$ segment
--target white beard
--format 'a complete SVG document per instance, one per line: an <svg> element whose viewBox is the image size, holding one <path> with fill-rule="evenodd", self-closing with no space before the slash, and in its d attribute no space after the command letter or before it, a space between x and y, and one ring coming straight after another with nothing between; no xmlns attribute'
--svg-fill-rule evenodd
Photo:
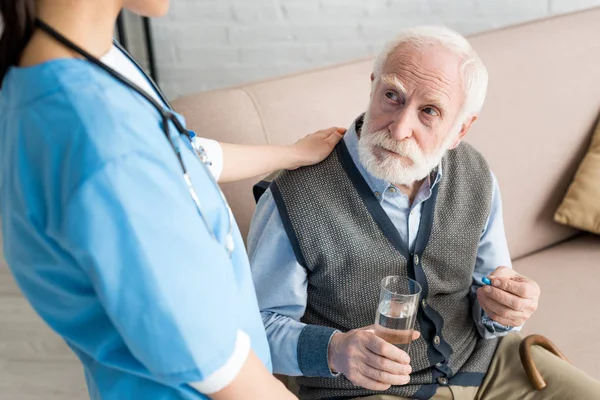
<svg viewBox="0 0 600 400"><path fill-rule="evenodd" d="M453 142L454 135L449 134L438 151L430 155L425 155L414 139L410 138L399 141L393 140L390 136L388 131L384 130L371 133L368 112L364 117L363 129L358 144L359 159L368 172L378 178L397 185L410 185L425 178L432 170L438 166L442 158ZM375 156L375 150L378 146L411 160L402 159L392 155L385 155L379 157Z"/></svg>

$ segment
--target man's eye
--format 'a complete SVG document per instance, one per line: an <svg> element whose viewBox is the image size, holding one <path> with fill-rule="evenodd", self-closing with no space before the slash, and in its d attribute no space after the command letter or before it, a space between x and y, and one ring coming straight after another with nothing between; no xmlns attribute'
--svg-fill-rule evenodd
<svg viewBox="0 0 600 400"><path fill-rule="evenodd" d="M425 107L423 110L425 113L431 116L436 116L440 115L438 113L434 108L430 107Z"/></svg>
<svg viewBox="0 0 600 400"><path fill-rule="evenodd" d="M395 101L399 101L399 98L396 93L392 92L386 92L385 95L388 99Z"/></svg>

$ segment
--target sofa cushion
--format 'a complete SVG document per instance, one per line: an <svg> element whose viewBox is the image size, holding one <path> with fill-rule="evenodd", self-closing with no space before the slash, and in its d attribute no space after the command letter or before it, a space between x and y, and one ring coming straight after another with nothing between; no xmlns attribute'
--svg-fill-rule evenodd
<svg viewBox="0 0 600 400"><path fill-rule="evenodd" d="M574 365L582 369L595 378L600 380L600 370L597 363L600 358L600 348L599 343L600 321L597 307L600 302L600 237L585 234L514 262L513 267L521 274L536 281L541 287L541 295L538 309L522 330L526 334L538 333L546 336L559 347Z"/></svg>
<svg viewBox="0 0 600 400"><path fill-rule="evenodd" d="M555 221L567 225L593 233L600 234L600 120L599 120L588 151L583 159L571 184L563 200L554 217Z"/></svg>

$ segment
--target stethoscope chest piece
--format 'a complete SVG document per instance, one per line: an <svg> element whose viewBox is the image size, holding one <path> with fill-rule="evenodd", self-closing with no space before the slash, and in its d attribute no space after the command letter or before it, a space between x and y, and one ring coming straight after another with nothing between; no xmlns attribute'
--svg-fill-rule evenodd
<svg viewBox="0 0 600 400"><path fill-rule="evenodd" d="M231 256L235 248L234 240L232 235L230 234L229 233L226 237L225 242L225 246L226 250L230 256Z"/></svg>

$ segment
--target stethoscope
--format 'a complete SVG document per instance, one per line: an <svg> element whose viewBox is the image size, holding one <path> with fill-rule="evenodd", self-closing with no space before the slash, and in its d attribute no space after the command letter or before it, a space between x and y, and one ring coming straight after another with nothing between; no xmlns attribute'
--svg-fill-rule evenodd
<svg viewBox="0 0 600 400"><path fill-rule="evenodd" d="M189 175L178 146L170 135L169 122L173 123L179 134L184 134L189 140L194 153L215 186L228 213L229 221L229 228L223 245L230 259L234 249L233 231L234 222L232 213L221 190L208 169L209 159L204 149L200 145L192 143L196 133L186 130L173 112L169 103L154 81L148 77L139 64L119 45L115 41L115 44L143 74L164 103L167 109L162 106L151 96L124 76L81 48L59 33L53 28L39 19L35 20L35 25L63 45L82 56L91 63L101 68L117 80L140 95L158 111L161 116L163 132L177 157L178 161L183 172L183 177L189 192L201 217L207 229L215 240L219 242L204 213L200 202Z"/></svg>

